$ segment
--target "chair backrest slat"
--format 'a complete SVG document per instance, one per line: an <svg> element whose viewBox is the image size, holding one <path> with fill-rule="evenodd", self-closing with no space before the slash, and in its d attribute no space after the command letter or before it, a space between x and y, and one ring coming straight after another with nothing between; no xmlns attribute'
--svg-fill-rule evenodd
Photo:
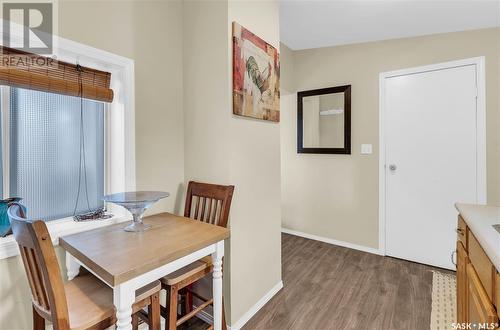
<svg viewBox="0 0 500 330"><path fill-rule="evenodd" d="M35 249L25 249L26 257L28 264L29 271L31 274L35 289L36 297L36 301L40 307L47 311L50 311L50 308L46 291L45 290L43 279L37 258L35 254Z"/></svg>
<svg viewBox="0 0 500 330"><path fill-rule="evenodd" d="M209 199L208 202L208 210L206 216L206 222L211 223L211 217L212 209L213 199Z"/></svg>
<svg viewBox="0 0 500 330"><path fill-rule="evenodd" d="M48 231L45 222L39 220L35 221L26 219L24 208L19 203L14 203L9 206L8 214L12 227L13 234L15 239L18 244L21 256L25 269L32 295L32 300L34 308L44 317L48 318L53 324L54 329L61 330L65 330L69 329L69 320L66 297L58 262L49 232Z"/></svg>
<svg viewBox="0 0 500 330"><path fill-rule="evenodd" d="M205 206L208 200L208 198L201 197L202 201L202 206L200 216L200 220L204 221L205 217Z"/></svg>
<svg viewBox="0 0 500 330"><path fill-rule="evenodd" d="M198 196L197 195L196 202L196 207L195 211L194 218L198 218L198 214L200 201L201 198Z"/></svg>
<svg viewBox="0 0 500 330"><path fill-rule="evenodd" d="M38 296L35 286L31 270L26 272L28 280L32 295L32 297L37 298ZM28 249L24 246L19 246L21 258L25 267L25 269L31 268L27 258L27 253Z"/></svg>
<svg viewBox="0 0 500 330"><path fill-rule="evenodd" d="M224 227L226 227L228 220L230 207L234 190L234 186L230 185L226 186L189 181L185 206L184 216L189 217L208 223Z"/></svg>
<svg viewBox="0 0 500 330"><path fill-rule="evenodd" d="M211 223L214 224L216 223L216 219L220 216L220 201L218 200L214 200L214 205L215 207L212 219L211 218Z"/></svg>

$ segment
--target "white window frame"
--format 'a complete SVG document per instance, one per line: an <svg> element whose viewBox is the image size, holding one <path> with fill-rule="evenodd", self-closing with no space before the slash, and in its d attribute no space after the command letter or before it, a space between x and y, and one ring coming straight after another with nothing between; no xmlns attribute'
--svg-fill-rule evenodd
<svg viewBox="0 0 500 330"><path fill-rule="evenodd" d="M54 53L58 60L74 63L111 73L111 87L114 92L113 102L105 106L105 194L123 191L132 191L136 189L135 168L135 96L134 73L134 60L114 54L63 38L54 36ZM111 204L106 205L109 212L114 215L111 219L85 222L76 222L70 217L47 222L48 229L55 244L58 244L58 238L62 236L72 234L129 220L132 218L124 209ZM0 260L14 256L19 254L18 246L11 234L4 238L0 238ZM21 39L23 29L18 29L20 33L11 33L11 40ZM3 20L0 20L0 30L3 25ZM3 139L4 148L8 140ZM3 114L2 120L9 119ZM4 162L9 160L4 157ZM8 182L8 178L3 179Z"/></svg>

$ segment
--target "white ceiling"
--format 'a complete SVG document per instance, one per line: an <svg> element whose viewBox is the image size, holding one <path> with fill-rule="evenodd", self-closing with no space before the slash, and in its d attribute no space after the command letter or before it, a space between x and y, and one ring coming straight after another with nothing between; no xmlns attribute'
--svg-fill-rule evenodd
<svg viewBox="0 0 500 330"><path fill-rule="evenodd" d="M280 0L280 36L283 43L294 50L314 48L415 36L500 26L500 0L415 0L411 1L397 0L308 0Z"/></svg>

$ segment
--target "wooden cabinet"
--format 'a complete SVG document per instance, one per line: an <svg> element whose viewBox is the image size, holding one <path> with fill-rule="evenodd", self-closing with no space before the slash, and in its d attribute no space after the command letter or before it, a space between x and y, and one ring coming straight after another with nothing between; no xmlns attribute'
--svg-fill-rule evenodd
<svg viewBox="0 0 500 330"><path fill-rule="evenodd" d="M481 282L490 301L493 301L494 292L495 270L494 266L473 234L469 231L468 240L468 255L471 262Z"/></svg>
<svg viewBox="0 0 500 330"><path fill-rule="evenodd" d="M496 276L495 287L495 304L497 311L497 315L500 319L500 273L498 272L497 271L495 278Z"/></svg>
<svg viewBox="0 0 500 330"><path fill-rule="evenodd" d="M457 299L457 319L459 323L466 323L467 317L467 289L468 291L467 282L467 263L468 265L467 253L465 249L459 240L457 243L457 270L456 274L457 292L457 297L461 297L461 299Z"/></svg>
<svg viewBox="0 0 500 330"><path fill-rule="evenodd" d="M498 309L500 296L500 276L476 239L461 217L459 217L457 233L457 271L456 275L457 279L457 322L463 324L474 324L484 326L484 329L493 329L499 326L498 319L500 312Z"/></svg>
<svg viewBox="0 0 500 330"><path fill-rule="evenodd" d="M468 249L467 240L467 227L465 221L459 215L458 219L457 230L456 228L457 236L457 240L461 242L466 250Z"/></svg>
<svg viewBox="0 0 500 330"><path fill-rule="evenodd" d="M495 309L484 288L472 264L468 263L467 266L467 313L468 317L467 322L478 324L496 324L498 320ZM492 330L495 327L491 326Z"/></svg>

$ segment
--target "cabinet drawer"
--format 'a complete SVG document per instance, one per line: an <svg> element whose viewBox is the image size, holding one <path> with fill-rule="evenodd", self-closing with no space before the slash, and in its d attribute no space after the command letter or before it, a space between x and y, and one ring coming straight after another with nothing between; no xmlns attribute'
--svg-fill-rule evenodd
<svg viewBox="0 0 500 330"><path fill-rule="evenodd" d="M459 214L458 218L457 229L456 228L457 234L457 239L462 242L463 245L466 251L468 250L467 239L467 226L465 222Z"/></svg>
<svg viewBox="0 0 500 330"><path fill-rule="evenodd" d="M473 266L469 263L467 266L467 280L468 288L467 311L468 317L467 322L474 323L496 323L498 319L496 312L492 303L488 297Z"/></svg>
<svg viewBox="0 0 500 330"><path fill-rule="evenodd" d="M494 294L495 268L471 231L469 229L468 234L468 252L469 258L490 300L493 301Z"/></svg>

